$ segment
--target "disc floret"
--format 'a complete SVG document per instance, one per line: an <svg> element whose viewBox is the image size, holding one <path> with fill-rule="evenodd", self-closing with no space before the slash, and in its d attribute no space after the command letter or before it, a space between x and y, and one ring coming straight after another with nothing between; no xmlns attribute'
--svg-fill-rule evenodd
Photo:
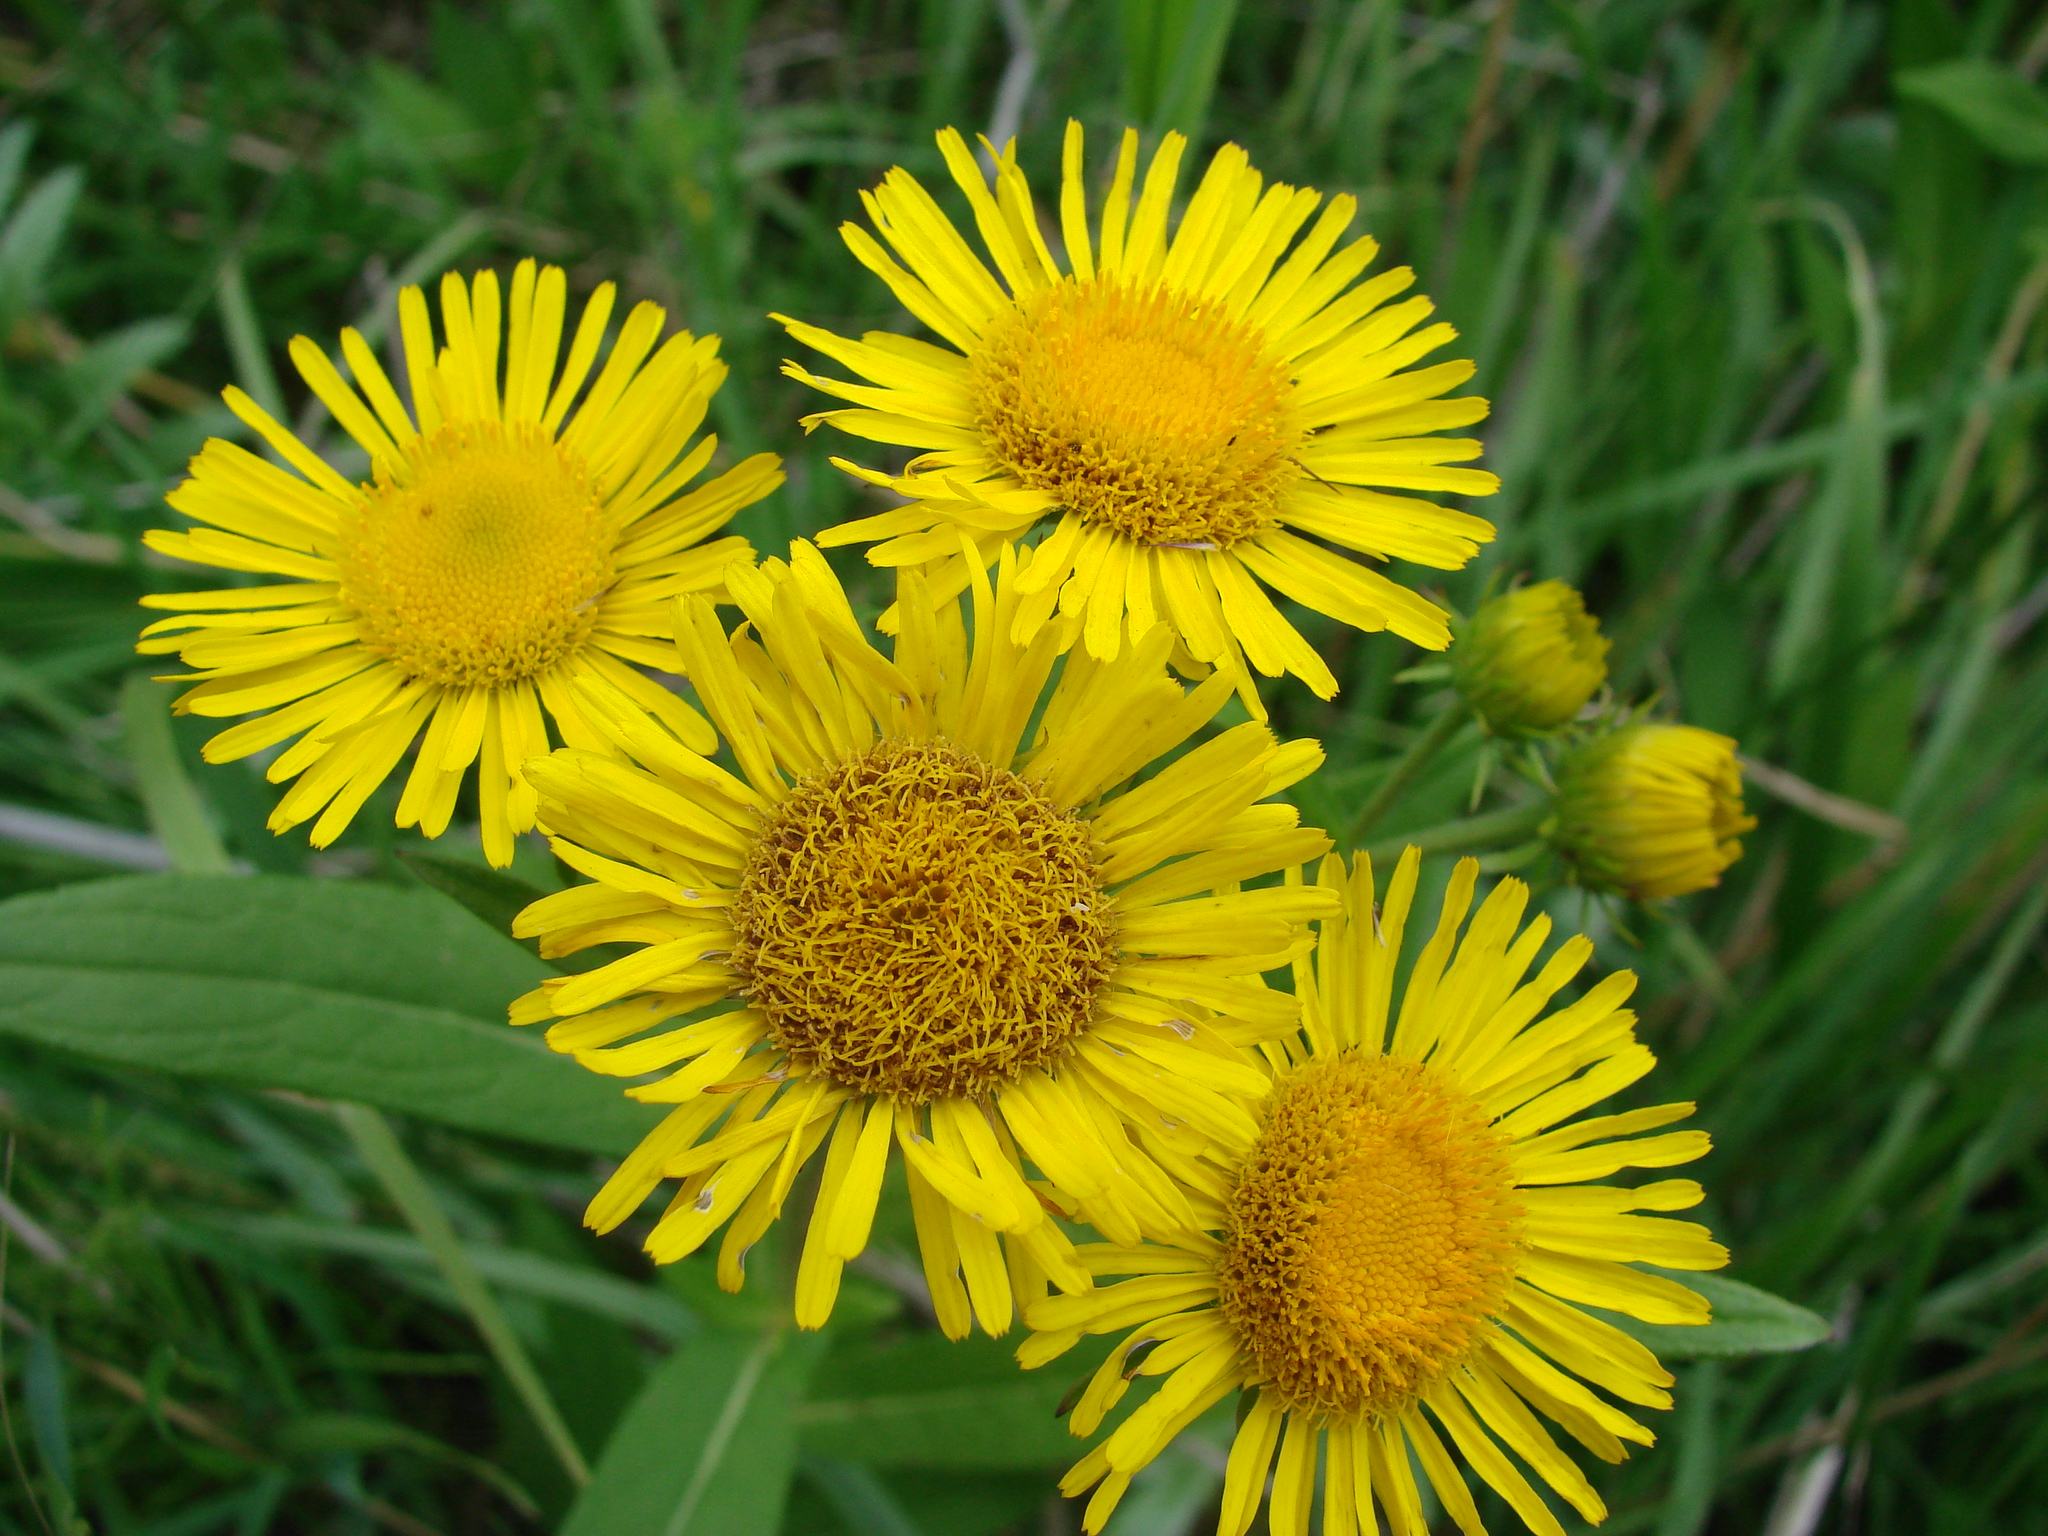
<svg viewBox="0 0 2048 1536"><path fill-rule="evenodd" d="M995 327L970 364L980 424L1001 463L1024 484L1051 495L1081 518L1146 544L1226 548L1274 526L1304 435L1291 407L1289 373L1263 351L1256 335L1209 304L1170 289L1142 289L1111 276L1086 280L1064 279L1035 294Z"/></svg>
<svg viewBox="0 0 2048 1536"><path fill-rule="evenodd" d="M917 1104L948 1097L978 1097L1024 1070L1053 1063L1093 1017L1096 994L1117 960L1114 913L1099 883L1100 856L1085 824L1024 778L945 742L886 740L794 786L754 849L733 903L734 965L779 1047L837 1084Z"/></svg>
<svg viewBox="0 0 2048 1536"><path fill-rule="evenodd" d="M402 474L382 462L345 525L337 558L342 600L354 610L361 640L411 678L448 687L497 686L533 679L584 643L614 572L613 546L597 485L580 457L535 423L452 422L414 443Z"/></svg>
<svg viewBox="0 0 2048 1536"><path fill-rule="evenodd" d="M1522 1215L1502 1137L1475 1102L1427 1064L1395 1057L1348 1053L1309 1060L1278 1083L1258 1142L1232 1195L1218 1274L1220 1304L1257 1372L1290 1407L1348 1418L1403 1411L1473 1352L1513 1284Z"/></svg>

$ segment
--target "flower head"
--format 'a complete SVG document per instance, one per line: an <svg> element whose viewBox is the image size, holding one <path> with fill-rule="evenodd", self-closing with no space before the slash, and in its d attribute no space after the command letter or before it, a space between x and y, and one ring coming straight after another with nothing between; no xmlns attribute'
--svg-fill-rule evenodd
<svg viewBox="0 0 2048 1536"><path fill-rule="evenodd" d="M736 1290L747 1250L778 1217L804 1163L826 1149L797 1283L796 1320L813 1328L829 1317L844 1264L864 1249L892 1145L901 1152L924 1269L945 1332L1006 1328L1016 1300L1090 1283L1053 1213L1079 1217L1124 1241L1196 1229L1176 1175L1215 1139L1252 1133L1242 1098L1262 1081L1241 1047L1292 1029L1299 1005L1261 980L1306 950L1308 919L1334 904L1328 891L1241 887L1329 844L1269 796L1313 770L1321 751L1250 723L1222 732L1133 783L1210 720L1231 692L1220 676L1186 692L1165 671L1171 637L1157 626L1110 663L1059 655L1051 633L1015 643L1016 557L1005 552L995 586L975 563L969 603L933 604L919 572L900 578L901 629L887 654L869 642L823 556L800 543L789 558L727 576L746 621L728 637L703 599L686 599L677 622L677 648L739 770L735 775L653 727L618 721L628 760L567 750L531 767L555 852L592 881L534 903L515 924L550 956L619 943L629 952L588 972L551 980L513 1007L515 1023L553 1019L548 1042L603 1074L667 1074L629 1092L675 1108L594 1199L588 1221L611 1230L666 1179L677 1189L646 1243L659 1262L688 1255L725 1225L718 1276Z"/></svg>
<svg viewBox="0 0 2048 1536"><path fill-rule="evenodd" d="M1067 1474L1065 1492L1093 1491L1083 1529L1099 1532L1134 1475L1211 1406L1236 1394L1243 1401L1224 1485L1220 1536L1244 1536L1273 1473L1270 1531L1306 1533L1321 1466L1324 1533L1375 1533L1374 1503L1393 1536L1427 1536L1414 1463L1461 1531L1480 1530L1461 1460L1537 1533L1562 1533L1529 1472L1589 1521L1604 1517L1602 1501L1543 1420L1607 1462L1654 1438L1623 1406L1669 1408L1672 1379L1647 1348L1587 1307L1667 1325L1708 1322L1708 1303L1680 1283L1634 1266L1714 1270L1728 1257L1703 1226L1662 1216L1700 1202L1698 1183L1670 1178L1626 1188L1601 1182L1628 1168L1672 1168L1708 1150L1704 1132L1667 1129L1692 1111L1685 1103L1579 1118L1654 1066L1623 1004L1635 978L1609 975L1564 1008L1550 1006L1593 951L1585 938L1569 938L1529 977L1550 926L1543 916L1521 929L1528 888L1504 879L1465 926L1477 870L1468 859L1454 871L1435 932L1400 985L1395 977L1420 865L1410 848L1378 906L1370 861L1323 863L1319 885L1343 896L1342 912L1324 920L1314 962L1296 965L1304 1030L1264 1049L1270 1077L1253 1136L1217 1147L1189 1184L1203 1234L1142 1247L1085 1245L1078 1256L1095 1275L1133 1278L1032 1306L1021 1361L1036 1367L1090 1334L1125 1334L1077 1399L1074 1430L1091 1435L1139 1377L1158 1378L1158 1388Z"/></svg>
<svg viewBox="0 0 2048 1536"><path fill-rule="evenodd" d="M1741 856L1740 835L1757 825L1745 811L1734 739L1694 727L1660 722L1637 722L1583 742L1566 757L1558 769L1553 842L1582 884L1648 902L1718 885L1721 873Z"/></svg>
<svg viewBox="0 0 2048 1536"><path fill-rule="evenodd" d="M1461 629L1449 658L1457 690L1493 733L1511 736L1552 731L1572 721L1606 682L1608 642L1577 590L1555 579L1513 589L1487 600Z"/></svg>
<svg viewBox="0 0 2048 1536"><path fill-rule="evenodd" d="M1265 589L1367 631L1390 630L1431 649L1449 643L1446 614L1366 563L1396 559L1447 570L1462 566L1493 533L1488 522L1408 493L1490 494L1497 478L1463 465L1481 451L1475 439L1434 435L1484 418L1484 399L1446 396L1473 376L1469 361L1414 366L1456 335L1411 288L1407 267L1359 281L1378 249L1368 236L1338 246L1357 205L1318 192L1265 182L1235 144L1216 154L1170 234L1170 208L1187 141L1167 134L1139 181L1136 131L1124 133L1108 194L1091 229L1080 127L1068 124L1059 208L1065 264L1054 258L1012 148L993 150L993 185L956 131L938 140L995 270L976 253L916 179L897 168L864 201L876 234L849 223L842 231L850 249L943 344L878 332L856 341L786 317L791 336L860 378L822 377L792 362L789 374L851 404L806 419L919 452L900 475L834 462L911 503L828 530L821 543L872 542L875 564L926 568L935 596L949 598L1006 543L1042 526L1048 531L1022 580L1014 627L1021 643L1052 622L1099 660L1112 657L1164 618L1184 659L1231 672L1254 715L1263 716L1249 673L1297 675L1327 698L1337 681Z"/></svg>
<svg viewBox="0 0 2048 1536"><path fill-rule="evenodd" d="M695 435L725 372L714 337L662 336L664 311L649 302L635 307L593 380L615 295L609 283L592 295L564 359L565 274L528 260L517 266L504 302L495 273L443 277L439 345L420 289L404 289L399 304L410 412L361 334L344 329L340 343L354 386L311 339L296 337L290 353L303 379L370 459L369 479L353 483L238 389L225 390L226 403L290 468L220 439L208 441L168 503L201 527L145 534L149 548L198 564L283 578L274 584L152 595L143 604L174 612L143 630L143 654L175 654L192 669L176 709L206 716L254 716L206 743L208 761L227 762L296 738L268 768L272 782L292 780L269 821L277 833L313 818L312 843L327 846L418 741L396 822L439 836L474 768L486 855L503 866L535 812L522 764L557 740L595 746L628 703L683 741L710 748L705 720L637 666L674 667L665 632L671 603L683 592L718 592L725 567L750 551L742 538L706 539L782 481L778 458L762 453L685 494L716 448Z"/></svg>

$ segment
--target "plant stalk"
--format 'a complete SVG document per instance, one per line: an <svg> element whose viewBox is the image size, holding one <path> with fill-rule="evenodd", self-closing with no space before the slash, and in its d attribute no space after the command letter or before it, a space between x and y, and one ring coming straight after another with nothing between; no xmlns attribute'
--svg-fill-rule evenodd
<svg viewBox="0 0 2048 1536"><path fill-rule="evenodd" d="M1461 853L1514 846L1535 836L1553 812L1549 799L1543 798L1492 812L1442 823L1419 831L1385 839L1362 850L1378 865L1396 859L1407 846L1417 846L1424 854Z"/></svg>
<svg viewBox="0 0 2048 1536"><path fill-rule="evenodd" d="M1354 848L1455 735L1468 718L1461 702L1453 702L1412 741L1354 817L1349 831L1348 840Z"/></svg>

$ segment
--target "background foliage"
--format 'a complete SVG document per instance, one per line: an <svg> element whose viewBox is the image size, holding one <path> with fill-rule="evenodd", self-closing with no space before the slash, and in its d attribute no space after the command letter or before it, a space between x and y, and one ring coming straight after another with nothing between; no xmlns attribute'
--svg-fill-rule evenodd
<svg viewBox="0 0 2048 1536"><path fill-rule="evenodd" d="M580 1205L640 1122L633 1108L496 1021L541 963L482 924L556 876L542 853L493 878L462 838L406 853L374 807L331 855L261 830L272 795L253 764L188 773L203 731L173 720L131 654L138 593L165 582L136 541L202 438L234 429L215 392L229 380L323 432L282 358L292 333L384 332L396 284L532 251L723 334L734 374L713 415L728 454L785 451L790 487L742 519L763 550L845 514L854 494L791 425L813 403L777 374L779 308L846 330L891 319L833 230L888 163L937 173L934 126L1020 127L1026 164L1045 177L1069 112L1101 136L1125 120L1241 139L1272 176L1356 192L1392 260L1412 264L1480 362L1502 538L1449 594L1520 569L1580 582L1615 637L1617 682L1743 740L1763 826L1721 890L1622 932L1558 892L1560 916L1600 926L1604 964L1637 966L1663 1089L1699 1097L1718 1148L1704 1175L1739 1276L1823 1312L1831 1338L1799 1355L1688 1362L1661 1448L1599 1478L1620 1533L2033 1529L2048 1492L2048 1363L2047 1053L2048 671L2040 509L2048 368L2048 24L2014 0L1429 3L1001 0L389 7L13 0L0 29L0 907L2 1528L160 1535L269 1531L967 1535L1073 1530L1046 1477L1071 1451L1051 1412L1072 1374L1018 1375L998 1342L947 1348L919 1322L903 1233L881 1239L824 1337L786 1331L786 1255L757 1254L749 1296L722 1298L699 1263L648 1276L631 1243L581 1233ZM1399 644L1320 632L1346 688L1332 706L1280 688L1279 722L1327 741L1332 765L1300 792L1306 815L1340 827L1419 718ZM1221 1477L1215 1436L1168 1456L1119 1514L1123 1536L1199 1530ZM1455 815L1471 773L1451 759L1400 804L1385 831Z"/></svg>

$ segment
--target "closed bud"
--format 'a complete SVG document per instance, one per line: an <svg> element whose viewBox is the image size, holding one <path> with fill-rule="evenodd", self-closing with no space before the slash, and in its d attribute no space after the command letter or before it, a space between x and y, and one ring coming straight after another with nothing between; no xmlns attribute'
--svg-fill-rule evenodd
<svg viewBox="0 0 2048 1536"><path fill-rule="evenodd" d="M1558 771L1552 841L1583 885L1649 901L1712 887L1741 854L1740 835L1757 824L1745 811L1734 739L1687 725L1641 721L1583 742L1564 759Z"/></svg>
<svg viewBox="0 0 2048 1536"><path fill-rule="evenodd" d="M1486 601L1458 634L1449 656L1455 686L1491 732L1506 736L1541 734L1568 724L1604 685L1609 644L1577 590L1554 579L1514 589Z"/></svg>

